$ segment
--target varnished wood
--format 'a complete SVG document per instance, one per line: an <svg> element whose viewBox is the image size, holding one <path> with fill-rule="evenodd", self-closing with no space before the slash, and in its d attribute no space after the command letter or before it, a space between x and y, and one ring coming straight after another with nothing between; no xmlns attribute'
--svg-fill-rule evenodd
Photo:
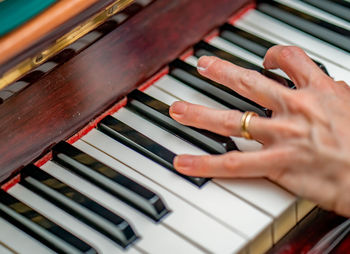
<svg viewBox="0 0 350 254"><path fill-rule="evenodd" d="M51 72L22 92L6 101L0 108L0 156L0 182L6 178L18 168L34 160L44 153L55 143L70 136L111 105L180 54L184 50L198 41L212 29L223 23L235 12L250 1L244 0L204 0L200 1L186 0L163 0L157 1L75 57L70 60L59 68Z"/></svg>
<svg viewBox="0 0 350 254"><path fill-rule="evenodd" d="M346 220L346 218L337 215L331 212L327 212L318 208L313 211L305 218L283 238L267 253L270 254L285 254L306 253L312 249L326 234ZM347 235L343 241L335 247L331 253L336 254L350 253L350 235Z"/></svg>
<svg viewBox="0 0 350 254"><path fill-rule="evenodd" d="M249 1L219 0L215 1L205 0L201 1L185 0L159 0L144 11L132 18L100 41L49 74L21 93L7 101L0 108L0 181L2 181L17 169L34 160L47 151L55 143L72 135L116 101L166 64L188 47L201 39L204 34L223 22L234 12ZM345 220L345 218L317 209L298 225L271 250L269 254L282 253L305 253L330 230ZM349 236L332 253L348 253L350 249L350 237ZM50 36L55 36L61 31L55 31Z"/></svg>
<svg viewBox="0 0 350 254"><path fill-rule="evenodd" d="M28 47L49 32L59 26L87 8L96 2L98 0L63 0L58 2L36 17L31 20L12 32L0 39L0 46L1 50L0 59L0 64L5 62L18 53Z"/></svg>
<svg viewBox="0 0 350 254"><path fill-rule="evenodd" d="M53 27L51 23L51 30L45 29L46 33L40 32L42 36L37 36L34 38L31 34L26 31L22 34L17 34L19 30L25 30L28 25L31 31L37 30L37 25L46 25L46 23L42 22L37 23L35 19L7 36L1 39L1 43L5 46L0 47L1 56L3 64L0 64L0 76L24 60L33 57L53 43L59 38L64 35L87 19L91 17L103 8L115 1L113 0L100 0L92 2L89 0L79 7L80 12L76 12L70 13L76 15L65 15L66 20L58 26ZM16 47L16 42L20 43L21 47ZM24 37L28 37L35 40L28 40ZM14 40L11 38L14 34L16 38ZM44 13L42 14L46 16L48 14ZM36 18L41 18L41 15ZM6 62L4 61L6 56ZM73 1L70 5L74 3ZM62 18L60 18L61 22Z"/></svg>

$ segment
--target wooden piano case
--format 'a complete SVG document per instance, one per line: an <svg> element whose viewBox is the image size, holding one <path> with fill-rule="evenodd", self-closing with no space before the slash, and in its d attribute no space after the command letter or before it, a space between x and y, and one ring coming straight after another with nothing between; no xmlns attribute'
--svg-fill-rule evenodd
<svg viewBox="0 0 350 254"><path fill-rule="evenodd" d="M95 126L96 122L103 113L121 100L126 94L143 83L161 70L166 71L166 65L187 50L216 27L222 24L233 15L237 18L239 11L249 6L253 6L255 2L247 0L196 0L157 0L92 45L63 64L54 69L22 91L0 105L0 182L3 184L11 180L22 167L29 163L38 161L42 156L47 155L54 144L62 140L74 140ZM316 208L305 220L300 223L269 252L272 253L306 253L325 233L346 219ZM10 58L0 66L1 75L20 60L27 58L29 53L23 52L15 57ZM334 253L344 253L350 251L350 238L338 246ZM32 47L38 47L38 43ZM66 22L63 26L68 26Z"/></svg>

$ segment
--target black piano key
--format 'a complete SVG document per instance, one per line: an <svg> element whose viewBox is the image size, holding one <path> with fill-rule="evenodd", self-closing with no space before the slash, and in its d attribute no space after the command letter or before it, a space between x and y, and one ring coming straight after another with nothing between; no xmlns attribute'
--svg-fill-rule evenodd
<svg viewBox="0 0 350 254"><path fill-rule="evenodd" d="M235 64L244 68L254 70L269 78L274 80L283 85L290 88L295 88L295 85L288 79L286 79L279 75L260 67L241 58L222 50L211 45L203 41L201 41L194 46L194 53L197 57L206 56L210 55L219 57Z"/></svg>
<svg viewBox="0 0 350 254"><path fill-rule="evenodd" d="M243 111L253 111L257 113L261 116L271 116L271 111L240 95L231 89L225 86L206 78L199 74L196 68L180 60L177 59L168 65L170 68L169 75L204 94L229 108L238 110Z"/></svg>
<svg viewBox="0 0 350 254"><path fill-rule="evenodd" d="M348 7L344 9L344 5L342 5L338 4L333 1L323 0L301 0L301 1L318 8L331 14L349 22L350 22L350 2L343 2L347 3Z"/></svg>
<svg viewBox="0 0 350 254"><path fill-rule="evenodd" d="M257 2L261 2L262 5L267 4L270 6L274 7L281 11L286 12L293 15L294 16L319 26L320 27L324 28L349 38L350 34L350 31L345 28L336 25L327 21L318 18L307 13L288 6L282 3L276 2L277 1L264 0L260 0ZM260 3L256 9L260 10Z"/></svg>
<svg viewBox="0 0 350 254"><path fill-rule="evenodd" d="M2 190L0 190L0 216L21 230L42 243L49 248L58 253L87 253L92 254L97 252L95 249L72 234L45 217L31 208Z"/></svg>
<svg viewBox="0 0 350 254"><path fill-rule="evenodd" d="M164 217L169 211L160 197L155 193L111 168L101 163L94 158L71 145L62 141L52 148L53 154L53 160L69 170L73 172L96 185L115 196L154 220L158 221Z"/></svg>
<svg viewBox="0 0 350 254"><path fill-rule="evenodd" d="M190 127L182 125L171 118L169 114L169 106L162 102L138 90L135 90L128 94L128 103L127 107L138 112L147 117L166 130L188 141L210 153L218 154L222 154L233 150L237 150L237 147L231 138L219 135L208 131Z"/></svg>
<svg viewBox="0 0 350 254"><path fill-rule="evenodd" d="M27 165L21 172L21 179L20 183L27 188L41 196L55 205L59 207L78 219L85 223L114 241L124 248L126 247L137 239L137 237L129 223L122 218L108 210L94 201L50 175L33 165Z"/></svg>
<svg viewBox="0 0 350 254"><path fill-rule="evenodd" d="M275 44L255 35L240 29L232 25L225 23L220 29L220 37L237 45L242 48L247 50L264 59L264 57L268 49L277 44ZM313 60L328 76L329 74L325 66L321 63L315 60Z"/></svg>
<svg viewBox="0 0 350 254"><path fill-rule="evenodd" d="M220 27L220 31L219 35L223 38L249 51L257 55L262 58L264 57L268 49L277 44L275 44L259 37L253 34L249 33L234 26L227 23Z"/></svg>
<svg viewBox="0 0 350 254"><path fill-rule="evenodd" d="M208 180L207 178L192 177L183 175L176 171L173 166L173 161L176 155L174 153L135 130L129 126L111 116L107 116L98 124L98 129L103 132L107 135L149 158L189 181L199 187L203 186Z"/></svg>
<svg viewBox="0 0 350 254"><path fill-rule="evenodd" d="M257 9L263 13L268 15L296 28L317 38L335 46L348 52L350 52L350 30L345 29L312 16L285 5L275 2L269 2L260 1L261 3L257 5Z"/></svg>
<svg viewBox="0 0 350 254"><path fill-rule="evenodd" d="M350 2L347 0L329 0L333 3L334 3L344 6L342 7L350 8Z"/></svg>

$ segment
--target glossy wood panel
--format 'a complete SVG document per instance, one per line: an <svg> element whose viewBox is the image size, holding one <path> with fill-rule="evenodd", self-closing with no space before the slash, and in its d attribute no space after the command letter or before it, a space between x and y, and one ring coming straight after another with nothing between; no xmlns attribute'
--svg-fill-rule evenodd
<svg viewBox="0 0 350 254"><path fill-rule="evenodd" d="M346 218L337 215L331 212L325 211L317 208L308 215L270 250L267 254L287 254L302 253L307 254L326 234L346 220ZM350 236L349 234L329 253L337 254L350 253Z"/></svg>
<svg viewBox="0 0 350 254"><path fill-rule="evenodd" d="M114 2L116 0L94 0L82 1L83 4L79 3L80 0L71 1L63 1L56 4L46 12L45 12L23 26L6 36L0 40L0 51L1 55L0 60L0 75L3 75L7 71L21 62L26 59L34 56L51 45L58 39L105 7ZM51 21L52 17L55 17L55 22ZM46 26L47 21L50 25ZM65 15L60 16L63 12ZM40 27L44 25L44 29ZM68 6L64 4L69 3ZM78 7L74 5L79 5L79 9Z"/></svg>
<svg viewBox="0 0 350 254"><path fill-rule="evenodd" d="M36 41L52 30L66 22L73 17L83 11L90 6L98 0L72 0L74 1L61 0L40 14L24 24L12 32L6 35L0 39L0 46L1 50L0 59L0 64L2 64L18 53L24 49L29 47L32 43Z"/></svg>
<svg viewBox="0 0 350 254"><path fill-rule="evenodd" d="M91 120L172 60L187 48L197 42L212 29L222 24L241 7L250 2L246 0L204 0L200 1L184 0L158 0L97 42L17 95L11 98L0 107L0 181L4 180L16 169L34 160L47 151L55 143L70 136L87 124Z"/></svg>

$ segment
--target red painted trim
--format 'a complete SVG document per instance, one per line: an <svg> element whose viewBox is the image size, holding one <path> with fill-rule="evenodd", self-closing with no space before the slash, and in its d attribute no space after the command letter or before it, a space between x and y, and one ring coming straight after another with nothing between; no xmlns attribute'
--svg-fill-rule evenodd
<svg viewBox="0 0 350 254"><path fill-rule="evenodd" d="M34 163L35 166L40 167L43 165L52 158L52 154L53 153L49 152L40 159Z"/></svg>
<svg viewBox="0 0 350 254"><path fill-rule="evenodd" d="M123 98L122 100L118 102L109 109L92 121L90 123L77 133L67 140L68 143L72 144L74 143L90 132L93 128L94 129L101 120L108 115L110 115L116 112L121 108L125 106L127 101L126 98Z"/></svg>
<svg viewBox="0 0 350 254"><path fill-rule="evenodd" d="M91 131L105 116L110 115L116 112L121 108L126 105L128 99L124 98L102 114L92 121L80 131L67 140L68 143L73 144ZM158 80L165 75L169 73L169 68L165 67L160 71L145 82L137 89L143 91L152 85ZM239 19L245 14L252 9L255 9L256 6L255 3L252 3L243 8L242 10L228 19L228 23L232 24ZM6 191L20 181L20 173L6 183L0 187ZM52 158L52 153L50 152L37 161L34 164L39 167L43 165ZM183 60L192 55L193 55L193 50L194 49L190 48L179 57ZM210 33L204 38L207 42L212 38L218 35L218 30L216 29Z"/></svg>
<svg viewBox="0 0 350 254"><path fill-rule="evenodd" d="M16 184L20 181L20 174L18 174L6 183L1 186L1 190L2 189L5 191L7 191Z"/></svg>
<svg viewBox="0 0 350 254"><path fill-rule="evenodd" d="M194 52L193 49L194 48L191 48L187 50L178 58L180 59L184 61L184 60L190 56L192 56Z"/></svg>
<svg viewBox="0 0 350 254"><path fill-rule="evenodd" d="M140 86L138 89L138 90L143 91L145 90L152 85L161 78L165 75L169 73L169 67L167 66L154 75Z"/></svg>
<svg viewBox="0 0 350 254"><path fill-rule="evenodd" d="M71 144L75 143L76 141L80 139L87 134L94 128L97 126L97 125L105 116L110 115L114 113L120 109L122 107L126 105L126 98L124 98L102 114L92 121L86 126L77 133L71 137L67 140L66 141ZM52 153L50 152L34 163L37 167L40 167L50 160L52 159Z"/></svg>
<svg viewBox="0 0 350 254"><path fill-rule="evenodd" d="M246 6L241 10L228 19L228 23L233 24L248 12L251 10L256 8L256 4L255 3L251 3L253 4L250 4Z"/></svg>
<svg viewBox="0 0 350 254"><path fill-rule="evenodd" d="M128 99L124 98L118 102L91 122L77 133L71 137L67 141L68 143L73 144L87 134L93 129L94 129L101 120L108 115L111 115L116 112L121 108L125 106ZM165 67L160 71L145 82L138 88L142 91L152 85L158 80L169 72L169 68ZM6 183L1 186L3 190L7 191L13 186L20 181L20 173ZM52 159L52 152L50 152L44 156L40 159L34 163L38 167L40 167L50 160Z"/></svg>
<svg viewBox="0 0 350 254"><path fill-rule="evenodd" d="M204 41L208 42L213 38L219 35L219 31L220 30L216 29L214 30L207 35L204 39Z"/></svg>

